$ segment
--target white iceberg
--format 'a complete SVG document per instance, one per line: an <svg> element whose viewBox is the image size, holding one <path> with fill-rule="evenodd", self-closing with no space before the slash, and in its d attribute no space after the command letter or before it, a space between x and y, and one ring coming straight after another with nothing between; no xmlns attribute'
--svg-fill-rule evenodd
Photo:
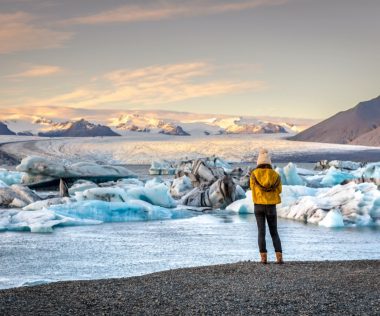
<svg viewBox="0 0 380 316"><path fill-rule="evenodd" d="M144 221L153 220L178 219L191 217L196 214L190 211L173 209L168 209L152 205L146 202L130 200L128 203L118 202L92 201L82 201L69 204L51 206L49 210L53 211L57 214L63 216L77 219L94 220L104 222Z"/></svg>
<svg viewBox="0 0 380 316"><path fill-rule="evenodd" d="M254 212L254 205L252 197L252 192L253 191L249 190L246 193L246 197L243 199L238 200L226 207L226 210L229 211L235 212L239 214L253 214Z"/></svg>
<svg viewBox="0 0 380 316"><path fill-rule="evenodd" d="M373 183L349 183L345 185L337 185L331 188L320 188L318 189L302 187L283 186L282 203L278 208L278 216L314 224L321 222L332 210L339 211L342 215L344 224L351 226L363 226L380 225L380 192Z"/></svg>
<svg viewBox="0 0 380 316"><path fill-rule="evenodd" d="M132 188L127 191L127 195L129 199L133 199L140 200L147 202L151 204L167 208L173 208L177 206L177 203L170 194L168 186L163 183L159 183L154 185L150 182L151 183L147 183L145 187L138 187Z"/></svg>
<svg viewBox="0 0 380 316"><path fill-rule="evenodd" d="M177 199L181 198L182 197L193 189L193 187L192 182L190 178L184 175L184 176L174 179L170 188L170 192L171 196Z"/></svg>
<svg viewBox="0 0 380 316"><path fill-rule="evenodd" d="M162 160L158 160L156 161L152 161L151 166L149 170L149 173L152 175L174 175L176 170L176 169L170 161Z"/></svg>
<svg viewBox="0 0 380 316"><path fill-rule="evenodd" d="M7 210L0 210L0 231L29 231L35 233L50 233L53 231L53 227L62 226L89 225L102 223L100 221L83 219L77 219L69 218L64 216L58 215L53 211L46 210L46 209L38 211L24 211L13 209Z"/></svg>
<svg viewBox="0 0 380 316"><path fill-rule="evenodd" d="M343 217L339 210L334 209L330 211L329 211L323 220L322 219L319 223L320 226L329 227L344 227L344 224Z"/></svg>
<svg viewBox="0 0 380 316"><path fill-rule="evenodd" d="M0 168L0 187L2 182L9 186L15 184L20 184L24 173L13 171L8 171L10 170Z"/></svg>
<svg viewBox="0 0 380 316"><path fill-rule="evenodd" d="M327 172L324 176L321 182L321 185L327 187L331 187L335 185L341 184L345 181L347 180L351 180L357 178L351 173L342 171L334 167L330 167Z"/></svg>
<svg viewBox="0 0 380 316"><path fill-rule="evenodd" d="M289 163L288 165L282 168L276 168L276 172L280 174L283 186L284 185L304 185L305 183L304 179L298 174L296 165L292 163Z"/></svg>

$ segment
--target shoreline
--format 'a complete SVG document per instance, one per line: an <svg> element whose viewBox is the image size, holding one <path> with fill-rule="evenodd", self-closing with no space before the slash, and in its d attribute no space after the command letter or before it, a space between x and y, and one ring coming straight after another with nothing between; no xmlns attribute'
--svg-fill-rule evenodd
<svg viewBox="0 0 380 316"><path fill-rule="evenodd" d="M293 314L313 315L328 314L361 314L374 315L380 313L380 297L378 293L378 282L380 278L380 260L360 260L356 261L287 262L283 265L270 264L265 265L255 262L248 262L171 270L130 278L83 281L67 281L29 287L24 287L0 290L0 315L42 315L123 314L188 315L209 314L244 315L261 313L270 315Z"/></svg>

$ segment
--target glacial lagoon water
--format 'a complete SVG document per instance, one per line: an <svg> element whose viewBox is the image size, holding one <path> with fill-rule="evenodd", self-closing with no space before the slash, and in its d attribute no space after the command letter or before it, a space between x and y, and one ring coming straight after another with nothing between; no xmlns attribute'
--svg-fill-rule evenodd
<svg viewBox="0 0 380 316"><path fill-rule="evenodd" d="M258 249L256 241L257 230L254 215L239 215L220 212L202 215L186 219L159 221L112 223L98 225L57 228L50 234L33 234L26 232L0 232L0 288L6 288L66 280L126 277L139 275L176 268L228 263L247 260L258 261ZM307 261L373 259L380 259L380 227L347 228L331 229L287 220L279 219L279 231L283 244L285 260ZM269 256L273 261L273 249L269 235L267 237Z"/></svg>

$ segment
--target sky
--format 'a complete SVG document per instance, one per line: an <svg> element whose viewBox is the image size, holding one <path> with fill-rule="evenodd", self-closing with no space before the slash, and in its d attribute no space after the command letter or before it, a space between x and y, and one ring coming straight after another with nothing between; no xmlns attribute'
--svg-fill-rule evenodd
<svg viewBox="0 0 380 316"><path fill-rule="evenodd" d="M233 1L215 0L142 0L138 1L100 0L0 0L0 110L15 108L28 112L31 108L55 106L88 109L119 109L126 112L130 109L152 109L240 115L269 116L322 119L352 107L361 101L372 99L380 94L380 0L237 0Z"/></svg>

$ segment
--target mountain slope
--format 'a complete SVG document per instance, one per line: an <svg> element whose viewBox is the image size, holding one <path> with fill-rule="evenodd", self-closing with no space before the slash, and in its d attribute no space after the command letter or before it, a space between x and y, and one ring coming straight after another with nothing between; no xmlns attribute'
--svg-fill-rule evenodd
<svg viewBox="0 0 380 316"><path fill-rule="evenodd" d="M15 135L15 133L9 129L7 125L5 123L1 122L0 123L0 135Z"/></svg>
<svg viewBox="0 0 380 316"><path fill-rule="evenodd" d="M84 137L107 136L121 136L116 133L106 126L93 124L83 119L69 123L62 123L66 127L62 128L52 129L53 130L38 133L38 136L47 137Z"/></svg>
<svg viewBox="0 0 380 316"><path fill-rule="evenodd" d="M374 131L380 126L380 96L369 101L361 102L353 108L346 111L340 112L330 118L321 122L298 134L292 138L293 140L308 141L331 143L350 144L369 145L378 146L378 141L373 137L379 133Z"/></svg>

